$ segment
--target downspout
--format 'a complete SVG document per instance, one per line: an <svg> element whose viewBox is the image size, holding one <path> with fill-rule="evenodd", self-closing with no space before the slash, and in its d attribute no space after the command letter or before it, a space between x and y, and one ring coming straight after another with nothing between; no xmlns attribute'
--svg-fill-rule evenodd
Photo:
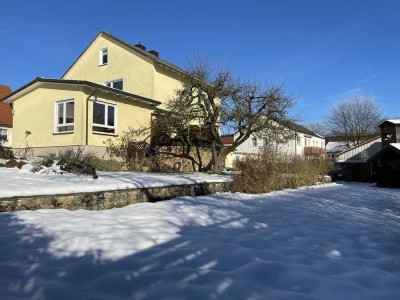
<svg viewBox="0 0 400 300"><path fill-rule="evenodd" d="M86 117L85 121L86 125L85 140L85 146L88 146L88 112L89 106L88 108L89 100L89 99L97 93L97 89L95 89L95 91L86 98ZM87 147L86 148L87 150Z"/></svg>

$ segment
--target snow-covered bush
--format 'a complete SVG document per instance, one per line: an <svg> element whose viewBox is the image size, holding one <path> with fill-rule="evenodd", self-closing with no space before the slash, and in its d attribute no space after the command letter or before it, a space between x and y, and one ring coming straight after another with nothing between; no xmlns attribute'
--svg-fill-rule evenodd
<svg viewBox="0 0 400 300"><path fill-rule="evenodd" d="M70 148L60 152L58 155L60 160L57 164L59 165L61 170L70 173L79 174L83 174L92 175L94 179L98 179L94 165L94 161L96 157L94 153L86 151L82 147L75 149Z"/></svg>
<svg viewBox="0 0 400 300"><path fill-rule="evenodd" d="M21 169L24 164L25 166L25 162L21 161L16 161L15 159L11 159L7 161L6 161L3 166L7 168L13 168L17 167L17 168Z"/></svg>
<svg viewBox="0 0 400 300"><path fill-rule="evenodd" d="M258 156L250 156L236 163L237 172L234 176L231 189L234 191L250 193L263 193L288 188L297 188L301 186L313 185L320 181L323 175L328 174L330 166L326 160L314 158L309 159L293 156L285 156L279 153L275 149L267 148Z"/></svg>
<svg viewBox="0 0 400 300"><path fill-rule="evenodd" d="M40 171L41 170L45 168L51 168L55 161L50 158L40 158L35 160L34 160L32 164L31 172L35 173Z"/></svg>

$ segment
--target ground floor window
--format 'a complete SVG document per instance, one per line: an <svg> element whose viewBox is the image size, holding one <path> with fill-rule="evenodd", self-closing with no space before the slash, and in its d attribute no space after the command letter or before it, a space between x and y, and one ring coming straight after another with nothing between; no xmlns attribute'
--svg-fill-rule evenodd
<svg viewBox="0 0 400 300"><path fill-rule="evenodd" d="M92 128L93 132L97 133L106 134L116 134L116 105L100 102L94 102L93 107L93 124Z"/></svg>
<svg viewBox="0 0 400 300"><path fill-rule="evenodd" d="M57 101L55 105L55 133L69 133L74 132L74 99L68 99L70 100Z"/></svg>
<svg viewBox="0 0 400 300"><path fill-rule="evenodd" d="M6 129L0 129L0 141L7 141L8 139L8 130Z"/></svg>

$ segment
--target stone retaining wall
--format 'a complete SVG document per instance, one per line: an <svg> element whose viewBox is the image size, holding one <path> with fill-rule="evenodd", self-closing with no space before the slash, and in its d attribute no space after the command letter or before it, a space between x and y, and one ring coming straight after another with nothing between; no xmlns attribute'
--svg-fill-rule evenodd
<svg viewBox="0 0 400 300"><path fill-rule="evenodd" d="M121 207L135 203L154 202L170 199L183 196L195 196L206 195L218 192L226 192L228 183L220 182L218 183L206 183L161 187L130 189L99 192L82 193L63 195L50 195L23 197L0 198L0 212L23 210L50 209L53 208L63 208L71 210L83 209L94 210L100 210Z"/></svg>

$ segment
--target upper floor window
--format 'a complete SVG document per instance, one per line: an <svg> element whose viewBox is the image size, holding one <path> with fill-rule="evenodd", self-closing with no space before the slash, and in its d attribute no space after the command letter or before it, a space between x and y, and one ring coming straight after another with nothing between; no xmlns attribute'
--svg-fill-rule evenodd
<svg viewBox="0 0 400 300"><path fill-rule="evenodd" d="M99 102L93 102L93 124L92 128L93 132L97 133L106 134L116 134L116 106L112 104L105 103Z"/></svg>
<svg viewBox="0 0 400 300"><path fill-rule="evenodd" d="M0 141L7 141L8 139L8 130L6 129L0 129Z"/></svg>
<svg viewBox="0 0 400 300"><path fill-rule="evenodd" d="M107 65L108 63L108 50L107 48L103 48L99 50L99 65Z"/></svg>
<svg viewBox="0 0 400 300"><path fill-rule="evenodd" d="M123 81L124 80L121 79L117 80L106 82L105 83L106 86L109 87L121 90L123 90Z"/></svg>
<svg viewBox="0 0 400 300"><path fill-rule="evenodd" d="M65 100L56 102L55 105L55 133L66 133L73 132L74 130L74 99L68 99L70 100Z"/></svg>
<svg viewBox="0 0 400 300"><path fill-rule="evenodd" d="M252 146L255 147L257 146L257 139L258 138L254 137L252 139Z"/></svg>

